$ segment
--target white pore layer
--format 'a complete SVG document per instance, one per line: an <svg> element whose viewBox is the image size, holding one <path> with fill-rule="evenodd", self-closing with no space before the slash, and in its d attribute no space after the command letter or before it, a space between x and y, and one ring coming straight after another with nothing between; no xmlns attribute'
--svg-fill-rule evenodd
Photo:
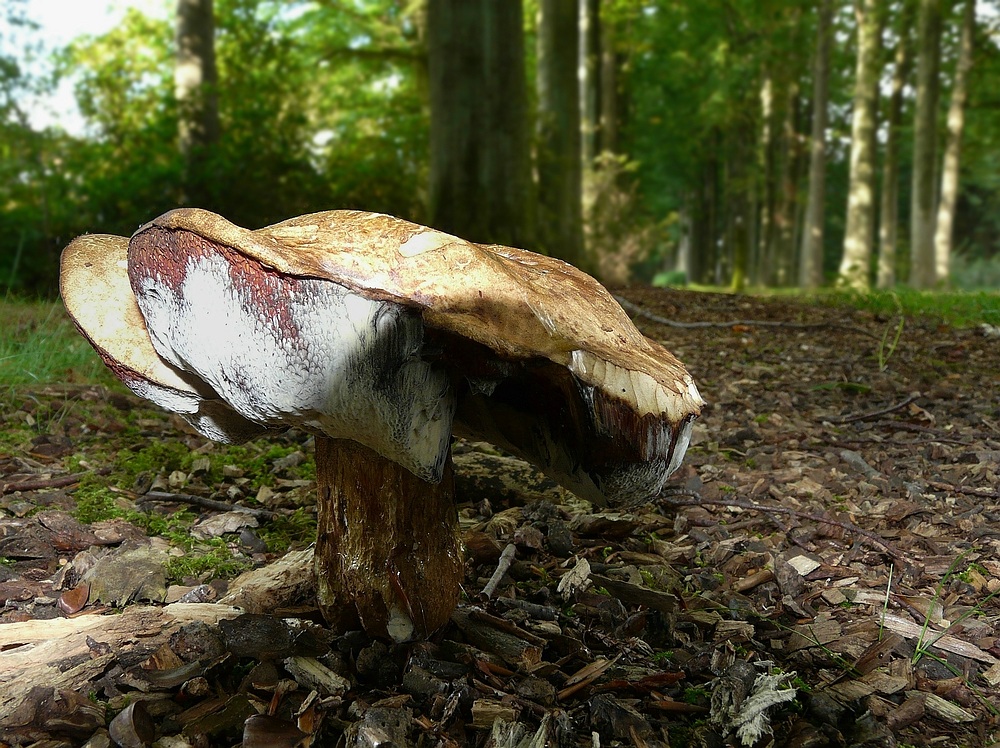
<svg viewBox="0 0 1000 748"><path fill-rule="evenodd" d="M251 297L252 290L234 287L227 261L220 256L190 258L180 288L173 288L156 275L141 279L135 292L157 353L170 363L201 378L238 413L253 422L266 425L295 424L332 437L356 440L428 480L439 480L448 449L455 405L445 374L421 359L423 330L420 318L398 305L363 298L334 283L311 279L298 279L284 309L261 313L262 300Z"/></svg>
<svg viewBox="0 0 1000 748"><path fill-rule="evenodd" d="M692 378L685 371L681 382L682 388L675 392L668 390L651 376L640 371L630 370L607 361L587 351L575 350L571 353L568 368L583 381L634 404L635 409L640 416L651 414L657 416L664 415L672 422L679 422L693 405L700 405L703 401Z"/></svg>

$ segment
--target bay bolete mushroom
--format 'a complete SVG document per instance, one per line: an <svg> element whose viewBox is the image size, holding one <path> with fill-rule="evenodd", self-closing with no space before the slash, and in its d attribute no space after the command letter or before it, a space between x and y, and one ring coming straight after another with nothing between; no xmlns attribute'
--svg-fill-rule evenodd
<svg viewBox="0 0 1000 748"><path fill-rule="evenodd" d="M591 277L560 261L519 249L480 245L389 216L355 211L332 211L302 216L257 231L245 230L206 210L179 208L143 226L130 238L88 234L73 241L62 255L61 292L69 313L108 365L134 392L184 416L200 433L220 441L239 441L292 425L315 434L319 523L316 556L320 608L332 623L359 621L368 632L400 641L430 633L445 622L458 602L462 566L452 485L450 445L453 434L486 440L531 462L582 498L615 504L641 501L658 493L682 459L702 401L688 372L666 349L641 335L611 295Z"/></svg>

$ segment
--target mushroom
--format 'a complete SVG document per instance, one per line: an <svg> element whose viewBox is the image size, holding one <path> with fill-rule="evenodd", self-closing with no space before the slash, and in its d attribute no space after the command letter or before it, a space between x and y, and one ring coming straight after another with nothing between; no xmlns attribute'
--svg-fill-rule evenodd
<svg viewBox="0 0 1000 748"><path fill-rule="evenodd" d="M452 434L485 440L527 460L583 498L605 504L635 503L656 495L683 458L702 400L690 375L672 354L640 333L610 294L594 279L562 261L518 249L480 245L389 216L356 211L331 211L302 216L252 232L205 210L179 208L143 226L130 238L88 234L73 241L62 255L61 290L68 312L108 365L135 393L183 416L205 437L237 442L292 425L315 435L318 497L318 536L315 555L320 609L333 625L361 625L371 634L400 641L427 635L447 621L458 602L462 571L450 452Z"/></svg>

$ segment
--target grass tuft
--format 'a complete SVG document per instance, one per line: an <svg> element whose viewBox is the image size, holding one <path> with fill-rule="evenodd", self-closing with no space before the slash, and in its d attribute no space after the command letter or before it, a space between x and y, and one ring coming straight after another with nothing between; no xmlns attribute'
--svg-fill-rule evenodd
<svg viewBox="0 0 1000 748"><path fill-rule="evenodd" d="M921 291L900 287L892 290L880 290L863 293L843 291L826 291L803 296L802 298L833 307L844 306L868 311L881 317L891 318L901 315L905 317L922 317L938 323L961 328L975 327L980 324L1000 325L1000 293L993 291Z"/></svg>
<svg viewBox="0 0 1000 748"><path fill-rule="evenodd" d="M110 383L113 379L94 350L77 330L59 302L28 302L9 300L0 302L0 386L76 382Z"/></svg>

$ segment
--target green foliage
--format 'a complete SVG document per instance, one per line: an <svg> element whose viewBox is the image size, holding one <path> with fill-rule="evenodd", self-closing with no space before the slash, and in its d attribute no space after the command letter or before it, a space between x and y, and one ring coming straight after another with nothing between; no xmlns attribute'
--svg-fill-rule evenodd
<svg viewBox="0 0 1000 748"><path fill-rule="evenodd" d="M114 494L103 485L91 477L86 477L74 492L73 496L77 506L72 513L75 518L85 524L125 517L127 513L127 509L118 503Z"/></svg>
<svg viewBox="0 0 1000 748"><path fill-rule="evenodd" d="M682 693L681 700L686 703L696 705L707 706L710 699L710 692L704 687L686 687Z"/></svg>
<svg viewBox="0 0 1000 748"><path fill-rule="evenodd" d="M988 257L982 256L974 257L968 253L959 253L952 258L951 269L951 278L953 286L964 291L970 291L1000 288L1000 253Z"/></svg>
<svg viewBox="0 0 1000 748"><path fill-rule="evenodd" d="M146 439L138 441L127 449L120 450L116 459L114 476L120 488L131 489L137 477L141 474L168 474L172 471L190 469L194 457L190 450L179 440L169 439Z"/></svg>
<svg viewBox="0 0 1000 748"><path fill-rule="evenodd" d="M601 11L602 34L618 64L619 141L614 150L619 168L594 171L588 225L597 266L616 282L627 272L663 283L684 282L671 272L681 240L698 235L701 252L686 269L688 280L722 282L735 275L733 246L749 254L750 282L770 282L761 215L781 195L802 208L816 17L814 4L786 0L693 3L676 0L606 0ZM215 0L220 140L209 151L204 172L206 205L245 226L258 227L298 214L333 208L359 208L425 220L428 176L429 118L423 3L401 0L308 3L304 0ZM129 235L137 226L182 202L185 167L179 149L173 74L173 19L155 19L129 8L119 26L98 37L80 37L54 55L43 73L25 73L24 59L46 60L24 15L24 0L0 2L0 288L29 297L54 295L59 251L74 236L91 230ZM1000 252L1000 122L991 103L1000 66L1000 52L983 27L976 48L963 143L962 191L956 221L955 286L965 289L1000 286L996 257ZM836 266L843 238L854 65L854 13L835 13L824 237L828 276ZM70 81L86 125L82 133L33 126L25 110L28 94L42 93ZM901 148L899 271L905 279L909 196L910 133L904 132ZM945 89L951 83L957 15L947 18L944 50ZM777 133L791 127L789 152L776 155L762 146L763 132ZM887 6L887 43L893 43L900 21L899 4ZM795 182L778 188L772 168L791 163ZM528 2L525 15L528 36L532 34L537 4ZM534 74L534 49L529 40L526 69ZM906 99L903 118L910 121L912 100Z"/></svg>
<svg viewBox="0 0 1000 748"><path fill-rule="evenodd" d="M184 556L172 557L168 562L166 568L168 578L178 583L188 578L201 579L230 578L252 568L252 562L247 558L234 555L224 540L218 537L198 544L191 544Z"/></svg>
<svg viewBox="0 0 1000 748"><path fill-rule="evenodd" d="M211 197L208 207L251 229L304 213L333 208L360 208L422 219L426 177L428 113L423 94L423 67L418 28L408 3L372 0L349 12L342 5L270 0L217 0L215 5L221 139L207 156L205 193ZM57 54L53 81L72 80L86 131L74 136L57 129L35 131L21 118L0 118L0 286L39 296L54 294L59 250L75 235L95 231L128 235L139 225L181 203L184 166L178 147L171 23L129 9L119 26L99 37L81 37ZM23 77L8 69L0 56L0 115L6 91Z"/></svg>
<svg viewBox="0 0 1000 748"><path fill-rule="evenodd" d="M669 664L673 656L673 651L661 651L654 654L651 659L657 666L664 667Z"/></svg>
<svg viewBox="0 0 1000 748"><path fill-rule="evenodd" d="M261 539L265 541L269 552L282 554L291 549L303 547L315 541L317 529L315 513L300 507L289 515L279 515L262 527L259 532Z"/></svg>

